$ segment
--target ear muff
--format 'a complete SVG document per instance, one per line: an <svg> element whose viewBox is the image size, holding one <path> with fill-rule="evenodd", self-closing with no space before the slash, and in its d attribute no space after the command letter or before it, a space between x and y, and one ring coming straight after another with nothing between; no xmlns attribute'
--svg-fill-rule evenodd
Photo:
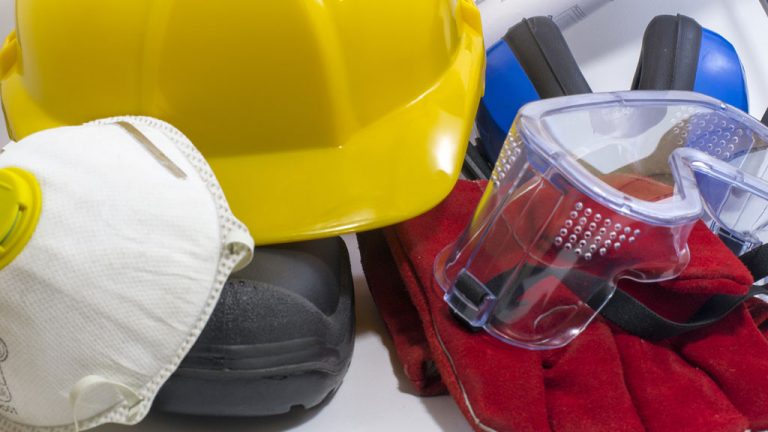
<svg viewBox="0 0 768 432"><path fill-rule="evenodd" d="M519 108L526 103L537 99L592 92L579 68L560 30L550 17L533 17L522 21L509 29L505 36L487 50L486 79L485 94L480 102L476 122L479 138L477 149L470 145L465 162L464 176L471 178L488 178L493 164L496 160Z"/></svg>
<svg viewBox="0 0 768 432"><path fill-rule="evenodd" d="M748 110L746 83L743 68L735 49L728 41L718 34L702 27L692 18L681 15L662 15L654 18L649 24L645 32L639 61L631 89L648 90L692 90L714 97L745 111Z"/></svg>
<svg viewBox="0 0 768 432"><path fill-rule="evenodd" d="M479 138L477 146L469 145L463 173L467 178L488 178L490 172L519 108L526 103L537 99L590 92L590 88L583 76L557 25L547 16L526 19L509 29L504 38L487 50L486 90L479 107L476 122ZM639 62L631 88L646 90L693 90L712 96L743 110L748 111L746 82L743 67L734 47L720 35L702 27L694 19L681 15L662 15L654 18L646 28Z"/></svg>

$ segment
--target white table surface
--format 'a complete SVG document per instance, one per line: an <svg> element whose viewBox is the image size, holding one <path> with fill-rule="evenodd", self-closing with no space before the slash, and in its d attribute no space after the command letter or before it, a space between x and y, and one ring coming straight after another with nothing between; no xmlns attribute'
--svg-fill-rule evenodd
<svg viewBox="0 0 768 432"><path fill-rule="evenodd" d="M166 432L171 431L198 432L303 431L388 431L392 430L447 431L471 431L450 397L420 398L413 395L411 387L401 372L390 341L369 294L361 269L354 236L346 236L352 257L357 303L357 334L355 351L351 367L343 385L334 397L316 409L268 418L228 420L174 416L152 413L141 425L130 427L109 425L94 429L98 432ZM722 34L734 44L746 69L752 114L760 118L768 103L768 57L765 43L768 39L768 19L756 0L616 0L564 33L593 90L602 91L627 89L631 82L639 54L642 34L647 24L653 16L664 13L682 13L697 19L702 25ZM12 26L14 0L0 0L0 34L5 35ZM4 125L0 123L0 144L7 141Z"/></svg>

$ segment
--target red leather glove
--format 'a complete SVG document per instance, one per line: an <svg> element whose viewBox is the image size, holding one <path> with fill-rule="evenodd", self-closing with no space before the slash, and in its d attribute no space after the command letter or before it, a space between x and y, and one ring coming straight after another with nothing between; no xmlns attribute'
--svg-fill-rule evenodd
<svg viewBox="0 0 768 432"><path fill-rule="evenodd" d="M446 386L475 430L546 431L741 431L768 427L768 344L763 326L768 318L768 307L757 300L741 307L713 326L660 342L650 342L628 334L598 318L568 346L557 350L529 351L504 344L484 332L470 332L452 316L432 275L434 256L461 233L468 222L483 191L485 184L462 181L442 204L425 215L392 228L359 235L359 242L368 284L395 343L407 375L422 394L437 394ZM748 271L702 223L697 225L690 236L691 263L677 279L658 284L624 283L620 286L669 319L684 320L714 293L743 294L752 282ZM436 368L443 381L437 379Z"/></svg>

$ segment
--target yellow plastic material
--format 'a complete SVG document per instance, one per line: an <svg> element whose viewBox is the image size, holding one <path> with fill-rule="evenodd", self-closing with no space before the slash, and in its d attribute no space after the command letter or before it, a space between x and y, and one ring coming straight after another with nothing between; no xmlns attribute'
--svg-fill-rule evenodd
<svg viewBox="0 0 768 432"><path fill-rule="evenodd" d="M6 74L12 70L17 60L16 56L18 49L15 30L8 35L3 43L2 49L0 49L0 78L4 78Z"/></svg>
<svg viewBox="0 0 768 432"><path fill-rule="evenodd" d="M37 226L42 208L42 196L40 187L33 174L18 168L5 168L0 170L0 271L13 261L24 248L32 236Z"/></svg>
<svg viewBox="0 0 768 432"><path fill-rule="evenodd" d="M17 140L42 129L128 114L153 116L174 124L198 146L211 164L236 215L244 221L259 244L294 241L380 227L411 218L433 207L446 196L457 179L482 88L484 53L479 14L472 0L289 0L249 2L237 0L26 0L17 2L17 37L8 37L3 53L2 79L0 87L11 136Z"/></svg>

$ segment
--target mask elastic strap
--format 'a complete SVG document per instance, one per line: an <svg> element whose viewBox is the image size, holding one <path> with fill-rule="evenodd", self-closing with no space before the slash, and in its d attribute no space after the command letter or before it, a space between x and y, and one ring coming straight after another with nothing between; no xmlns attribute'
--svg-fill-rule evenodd
<svg viewBox="0 0 768 432"><path fill-rule="evenodd" d="M129 405L127 421L134 419L138 414L140 405L143 399L139 394L129 387L121 383L98 376L93 375L91 376L86 376L75 384L70 393L69 399L73 412L75 432L80 432L78 416L78 405L82 397L91 390L97 387L104 386L111 386L122 396L125 402Z"/></svg>
<svg viewBox="0 0 768 432"><path fill-rule="evenodd" d="M239 228L235 228L230 231L224 240L229 252L233 255L243 254L241 258L232 271L235 272L244 268L253 260L254 240L247 231Z"/></svg>

